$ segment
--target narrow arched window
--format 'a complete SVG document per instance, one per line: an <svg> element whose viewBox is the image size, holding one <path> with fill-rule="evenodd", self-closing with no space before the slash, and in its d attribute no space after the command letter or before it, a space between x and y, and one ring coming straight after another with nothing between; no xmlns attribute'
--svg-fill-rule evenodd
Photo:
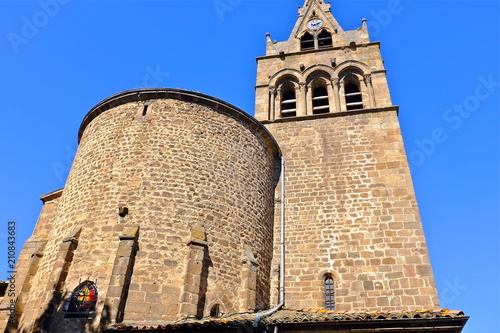
<svg viewBox="0 0 500 333"><path fill-rule="evenodd" d="M89 281L85 281L78 286L72 293L70 297L65 317L87 317L93 314L97 302L98 294L98 290L96 286L93 282Z"/></svg>
<svg viewBox="0 0 500 333"><path fill-rule="evenodd" d="M313 114L319 114L328 113L329 111L329 101L327 89L323 88L325 87L319 86L321 87L316 87L313 91Z"/></svg>
<svg viewBox="0 0 500 333"><path fill-rule="evenodd" d="M216 304L211 308L210 313L210 317L215 318L219 317L220 315L220 308L219 304Z"/></svg>
<svg viewBox="0 0 500 333"><path fill-rule="evenodd" d="M335 310L334 288L334 281L332 277L330 276L326 276L324 280L324 284L325 302L325 308L328 310Z"/></svg>
<svg viewBox="0 0 500 333"><path fill-rule="evenodd" d="M289 84L284 87L285 88L284 92L282 96L281 105L281 116L282 118L287 117L295 117L296 115L296 104L297 106L296 99L295 88L290 84Z"/></svg>
<svg viewBox="0 0 500 333"><path fill-rule="evenodd" d="M307 32L302 36L301 41L301 49L302 51L306 50L310 50L314 49L314 36Z"/></svg>
<svg viewBox="0 0 500 333"><path fill-rule="evenodd" d="M323 30L318 36L318 42L319 48L325 48L332 47L333 45L332 36L327 30Z"/></svg>
<svg viewBox="0 0 500 333"><path fill-rule="evenodd" d="M350 81L345 82L345 96L346 106L347 110L350 110L363 109L362 94L360 89L359 82L355 82L354 80L350 80Z"/></svg>

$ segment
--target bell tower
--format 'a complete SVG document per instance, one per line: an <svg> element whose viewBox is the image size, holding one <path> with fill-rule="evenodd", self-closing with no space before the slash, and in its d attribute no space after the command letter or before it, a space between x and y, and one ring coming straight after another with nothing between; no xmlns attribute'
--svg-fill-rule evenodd
<svg viewBox="0 0 500 333"><path fill-rule="evenodd" d="M392 104L380 50L380 43L370 41L366 20L355 30L345 32L331 13L330 4L319 0L307 0L298 13L298 19L287 42L275 42L266 34L266 55L257 59L256 106L255 115L275 137L283 151L286 167L285 195L276 194L276 232L279 233L280 201L285 201L286 246L285 273L285 306L299 308L323 308L344 311L437 309L439 305L434 279L398 120L399 107ZM275 261L279 260L279 246L275 246ZM276 291L278 274L276 269L273 286Z"/></svg>

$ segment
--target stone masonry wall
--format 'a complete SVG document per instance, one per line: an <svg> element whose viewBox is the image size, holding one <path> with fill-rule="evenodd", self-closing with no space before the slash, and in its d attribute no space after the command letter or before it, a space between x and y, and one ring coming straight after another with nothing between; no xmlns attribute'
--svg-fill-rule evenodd
<svg viewBox="0 0 500 333"><path fill-rule="evenodd" d="M328 274L334 278L336 310L382 310L435 308L439 306L427 249L411 178L395 110L342 116L331 115L316 119L268 122L266 126L276 138L285 153L286 173L286 306L302 308L325 308L323 279ZM279 240L279 205L276 206L275 239ZM275 243L275 258L279 258L279 246ZM274 287L272 300L276 299L276 291ZM273 280L273 287L277 286L277 282Z"/></svg>
<svg viewBox="0 0 500 333"><path fill-rule="evenodd" d="M207 275L200 277L204 292L202 315L208 315L212 305L219 304L222 313L240 313L239 297L249 292L242 289L242 270L246 265L249 248L258 263L255 299L256 308L268 307L269 301L270 262L272 257L273 203L273 170L276 157L265 145L261 137L241 121L207 106L173 99L154 99L146 107L142 100L119 105L97 116L86 128L59 205L57 218L50 229L44 255L32 283L37 286L27 297L27 308L21 320L20 328L29 329L51 310L46 307L51 300L57 304L53 332L87 332L100 329L110 310L104 302L116 258L121 235L129 228L139 228L137 251L123 317L125 321L141 322L163 320L174 320L191 314L179 313L180 298L185 283L189 246L193 230L205 230L207 253L203 261ZM99 289L96 315L88 320L64 318L64 303L74 288L84 280L94 281ZM75 246L62 258L62 241L69 236ZM59 281L52 281L57 262L65 262L64 270L57 274ZM53 292L55 285L62 286L63 293L60 302ZM128 207L128 212L119 216L119 207Z"/></svg>
<svg viewBox="0 0 500 333"><path fill-rule="evenodd" d="M25 242L17 260L15 272L16 300L16 305L17 319L24 312L27 298L32 288L36 288L32 281L38 269L41 258L43 257L44 249L49 231L53 224L56 214L62 190L57 190L41 197L43 204L35 229L31 237ZM8 332L15 331L15 325L8 325L7 318L3 318L0 322L0 332L4 332L7 326L9 326ZM12 299L6 296L2 301L1 306L7 306Z"/></svg>

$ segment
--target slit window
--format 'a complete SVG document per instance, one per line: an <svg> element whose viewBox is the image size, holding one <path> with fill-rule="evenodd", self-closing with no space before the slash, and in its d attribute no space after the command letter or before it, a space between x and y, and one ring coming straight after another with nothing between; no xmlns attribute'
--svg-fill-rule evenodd
<svg viewBox="0 0 500 333"><path fill-rule="evenodd" d="M67 311L65 315L66 318L73 318L88 317L94 313L97 301L98 295L98 291L96 286L93 282L89 281L85 281L78 286L73 292L70 297L67 307Z"/></svg>
<svg viewBox="0 0 500 333"><path fill-rule="evenodd" d="M314 36L307 32L302 36L301 41L301 49L302 51L307 50L311 50L315 48L314 45Z"/></svg>
<svg viewBox="0 0 500 333"><path fill-rule="evenodd" d="M296 115L296 98L295 89L292 87L286 91L283 95L281 103L281 116L282 118L287 117L295 117Z"/></svg>
<svg viewBox="0 0 500 333"><path fill-rule="evenodd" d="M210 317L215 318L219 317L220 315L220 308L219 304L216 304L211 308L210 313Z"/></svg>
<svg viewBox="0 0 500 333"><path fill-rule="evenodd" d="M323 30L318 36L318 42L319 48L325 48L332 47L333 45L332 36L327 30Z"/></svg>
<svg viewBox="0 0 500 333"><path fill-rule="evenodd" d="M313 114L318 114L329 113L329 101L328 94L327 90L323 87L318 87L313 90Z"/></svg>
<svg viewBox="0 0 500 333"><path fill-rule="evenodd" d="M325 302L325 308L328 310L335 310L334 288L334 281L332 277L330 276L326 276L324 280L324 284Z"/></svg>
<svg viewBox="0 0 500 333"><path fill-rule="evenodd" d="M353 82L350 82L345 85L345 94L346 106L347 110L350 110L363 109L362 94L360 90L359 84L357 84Z"/></svg>
<svg viewBox="0 0 500 333"><path fill-rule="evenodd" d="M149 104L144 104L142 115L143 118L146 116L148 109Z"/></svg>

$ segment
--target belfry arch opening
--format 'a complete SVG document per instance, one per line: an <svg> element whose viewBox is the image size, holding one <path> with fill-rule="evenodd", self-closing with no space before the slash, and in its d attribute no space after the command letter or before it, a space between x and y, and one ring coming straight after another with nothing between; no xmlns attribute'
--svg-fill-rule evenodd
<svg viewBox="0 0 500 333"><path fill-rule="evenodd" d="M313 50L315 48L314 41L314 36L307 32L302 36L301 41L301 51L309 50Z"/></svg>
<svg viewBox="0 0 500 333"><path fill-rule="evenodd" d="M314 114L319 114L328 113L330 112L329 99L328 92L325 85L323 84L322 84L317 86L313 89L312 97L313 113Z"/></svg>
<svg viewBox="0 0 500 333"><path fill-rule="evenodd" d="M326 30L322 30L318 35L318 46L320 49L325 48L332 47L333 45L332 35Z"/></svg>
<svg viewBox="0 0 500 333"><path fill-rule="evenodd" d="M290 117L296 117L297 105L296 94L294 85L290 81L283 84L281 90L282 94L281 99L281 118Z"/></svg>
<svg viewBox="0 0 500 333"><path fill-rule="evenodd" d="M344 76L344 80L343 84L344 88L344 94L345 98L346 110L356 110L364 108L363 101L363 97L360 80L359 81L358 75L361 75L356 71L350 71Z"/></svg>

